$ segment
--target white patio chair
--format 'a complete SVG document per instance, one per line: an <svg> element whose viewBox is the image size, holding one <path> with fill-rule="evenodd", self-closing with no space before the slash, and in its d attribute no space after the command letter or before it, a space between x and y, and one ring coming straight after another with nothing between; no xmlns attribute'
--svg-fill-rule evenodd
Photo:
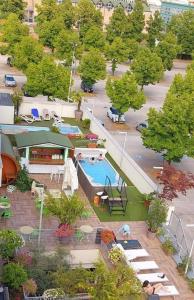
<svg viewBox="0 0 194 300"><path fill-rule="evenodd" d="M137 272L145 270L150 270L159 269L159 267L156 263L155 261L143 261L133 262L127 261L127 264L131 267Z"/></svg>
<svg viewBox="0 0 194 300"><path fill-rule="evenodd" d="M34 121L34 119L25 115L20 115L19 117L23 120L29 124L32 124Z"/></svg>
<svg viewBox="0 0 194 300"><path fill-rule="evenodd" d="M160 297L175 296L179 295L179 293L177 289L174 285L168 285L170 286L165 286L164 289L159 290L157 293Z"/></svg>
<svg viewBox="0 0 194 300"><path fill-rule="evenodd" d="M49 109L43 109L42 114L43 121L44 120L50 120L51 118L50 114L48 110Z"/></svg>
<svg viewBox="0 0 194 300"><path fill-rule="evenodd" d="M168 281L168 277L167 279L166 274L163 278L163 273L148 273L146 274L137 274L137 278L143 283L146 279L147 280L151 283L162 282L166 282Z"/></svg>

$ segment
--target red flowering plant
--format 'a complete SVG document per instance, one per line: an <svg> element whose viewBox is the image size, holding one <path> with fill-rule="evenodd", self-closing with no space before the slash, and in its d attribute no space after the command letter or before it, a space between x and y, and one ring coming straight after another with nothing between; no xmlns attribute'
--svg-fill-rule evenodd
<svg viewBox="0 0 194 300"><path fill-rule="evenodd" d="M102 230L101 235L101 239L105 244L109 244L110 242L114 241L116 237L115 236L114 232L110 230L104 229L106 230Z"/></svg>
<svg viewBox="0 0 194 300"><path fill-rule="evenodd" d="M68 224L61 224L55 232L55 236L59 238L62 238L72 236L74 232L74 229Z"/></svg>
<svg viewBox="0 0 194 300"><path fill-rule="evenodd" d="M98 135L91 133L89 133L85 135L85 138L89 140L98 140Z"/></svg>
<svg viewBox="0 0 194 300"><path fill-rule="evenodd" d="M24 266L28 266L32 264L32 256L30 254L29 250L25 249L22 249L16 252L18 253L15 256L15 261L20 264Z"/></svg>

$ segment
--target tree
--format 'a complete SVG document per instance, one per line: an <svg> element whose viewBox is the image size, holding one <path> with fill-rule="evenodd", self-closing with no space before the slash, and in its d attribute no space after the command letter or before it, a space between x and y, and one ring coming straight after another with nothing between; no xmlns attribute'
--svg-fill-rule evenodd
<svg viewBox="0 0 194 300"><path fill-rule="evenodd" d="M58 5L61 16L62 15L64 23L65 28L69 30L72 29L73 26L75 22L75 7L73 5L71 0L65 0L60 4Z"/></svg>
<svg viewBox="0 0 194 300"><path fill-rule="evenodd" d="M36 64L40 62L43 56L43 48L41 44L36 40L30 36L27 36L22 38L21 42L17 43L13 48L12 54L13 56L13 64L19 69L25 71L30 63L34 63Z"/></svg>
<svg viewBox="0 0 194 300"><path fill-rule="evenodd" d="M23 267L18 264L14 263L9 263L3 267L3 272L2 279L4 283L8 285L8 287L12 288L17 290L18 289L22 286L22 284L26 282L28 278L27 275L27 274Z"/></svg>
<svg viewBox="0 0 194 300"><path fill-rule="evenodd" d="M126 46L128 55L128 59L131 60L135 57L138 52L139 48L139 44L136 40L132 39L125 39L124 41Z"/></svg>
<svg viewBox="0 0 194 300"><path fill-rule="evenodd" d="M20 90L15 90L12 96L12 100L14 104L16 112L17 117L18 116L19 110L20 105L22 101L22 94Z"/></svg>
<svg viewBox="0 0 194 300"><path fill-rule="evenodd" d="M37 10L37 14L36 21L38 26L42 25L44 22L48 22L54 19L58 16L59 8L56 1L54 0L42 0L41 3L41 5L38 5L36 6Z"/></svg>
<svg viewBox="0 0 194 300"><path fill-rule="evenodd" d="M113 76L114 74L118 63L121 63L127 60L128 58L128 51L126 45L120 37L116 37L112 43L111 45L107 44L106 47L105 51L106 53L106 58L111 61L111 66Z"/></svg>
<svg viewBox="0 0 194 300"><path fill-rule="evenodd" d="M12 50L15 44L21 41L23 37L28 36L29 32L29 29L27 25L22 24L17 15L15 14L10 14L7 18L4 24L2 32L2 41L8 43L9 54Z"/></svg>
<svg viewBox="0 0 194 300"><path fill-rule="evenodd" d="M3 229L5 230L0 230L0 247L1 251L0 254L0 258L8 260L14 256L15 252L16 249L20 248L23 244L22 238L14 231L9 229Z"/></svg>
<svg viewBox="0 0 194 300"><path fill-rule="evenodd" d="M131 65L131 70L133 71L137 81L140 86L141 84L142 90L144 85L146 85L153 84L157 82L162 78L163 74L164 71L162 62L160 57L158 57L156 53L151 52L150 48L142 47L144 48L140 48L138 52Z"/></svg>
<svg viewBox="0 0 194 300"><path fill-rule="evenodd" d="M135 3L132 13L129 15L127 24L128 26L128 28L126 28L126 32L125 35L129 38L134 39L137 41L141 41L142 39L142 32L144 28L145 23L144 18L144 12L143 5L141 0L136 0Z"/></svg>
<svg viewBox="0 0 194 300"><path fill-rule="evenodd" d="M193 36L194 28L194 11L192 10L187 10L180 14L176 15L172 17L170 22L169 22L167 30L170 31L175 34L177 38L177 42L181 47L181 54L191 56L192 52L194 49L194 34Z"/></svg>
<svg viewBox="0 0 194 300"><path fill-rule="evenodd" d="M124 8L122 6L118 6L118 7L114 9L112 16L111 16L109 24L107 26L107 39L111 44L115 38L118 37L122 38L126 30L126 25L128 21Z"/></svg>
<svg viewBox="0 0 194 300"><path fill-rule="evenodd" d="M23 19L26 5L25 1L21 0L0 0L0 19L8 18L7 17L8 15L12 13L16 14L21 21Z"/></svg>
<svg viewBox="0 0 194 300"><path fill-rule="evenodd" d="M65 65L70 66L72 63L73 55L73 53L76 58L80 58L80 56L82 52L82 48L79 40L79 36L77 32L69 30L62 30L58 35L55 40L54 43L55 51L55 55L60 59L65 60Z"/></svg>
<svg viewBox="0 0 194 300"><path fill-rule="evenodd" d="M76 8L77 8L76 15L77 24L79 29L80 38L83 39L83 36L84 38L86 32L90 29L90 27L95 25L96 26L100 28L102 28L102 18L103 20L102 14L99 9L98 11L92 2L93 1L87 0L80 0Z"/></svg>
<svg viewBox="0 0 194 300"><path fill-rule="evenodd" d="M138 85L133 74L132 74L128 72L127 73L123 75L121 79L113 79L115 80L108 79L107 83L106 84L106 90L107 94L110 98L111 102L113 105L121 114L127 112L129 108L133 108L135 110L140 109L145 102L145 97L142 91L139 91Z"/></svg>
<svg viewBox="0 0 194 300"><path fill-rule="evenodd" d="M166 165L157 177L159 181L162 185L163 187L162 191L160 195L161 198L172 201L173 199L178 197L178 193L183 193L181 194L186 195L187 190L194 188L194 175L190 173L186 173L182 171L177 169L171 165Z"/></svg>
<svg viewBox="0 0 194 300"><path fill-rule="evenodd" d="M154 16L151 15L147 23L147 29L146 27L148 34L148 43L149 47L154 48L156 44L156 40L160 40L162 35L162 33L164 29L164 22L161 16L159 11L155 11Z"/></svg>
<svg viewBox="0 0 194 300"><path fill-rule="evenodd" d="M162 60L164 70L171 70L173 65L173 60L176 58L179 48L177 44L176 35L175 37L172 33L168 33L164 38L164 39L159 42L155 50L157 54Z"/></svg>
<svg viewBox="0 0 194 300"><path fill-rule="evenodd" d="M63 21L61 16L60 16L56 18L55 18L50 21L46 21L40 25L39 26L38 25L36 30L39 36L40 41L44 44L43 45L48 47L51 48L52 51L54 51L54 47L55 41L56 38L59 34L64 28Z"/></svg>
<svg viewBox="0 0 194 300"><path fill-rule="evenodd" d="M162 225L162 224L166 222L167 214L167 212L168 210L166 205L165 202L160 199L156 199L152 200L149 207L147 225L148 223L148 230L154 233L156 233L158 230Z"/></svg>
<svg viewBox="0 0 194 300"><path fill-rule="evenodd" d="M31 190L32 182L33 181L29 176L29 174L25 166L21 169L20 170L17 175L16 184L17 189L21 191L21 192L25 192Z"/></svg>
<svg viewBox="0 0 194 300"><path fill-rule="evenodd" d="M81 216L84 210L84 203L80 200L76 194L68 198L64 193L60 198L55 199L52 195L48 195L45 200L45 204L50 213L55 216L59 219L61 224L65 224L70 225L74 224L77 219L77 218Z"/></svg>
<svg viewBox="0 0 194 300"><path fill-rule="evenodd" d="M25 85L25 90L28 91L28 95L35 96L39 94L46 95L49 97L51 96L66 100L68 96L69 81L70 71L63 66L59 65L57 66L52 57L48 56L44 56L41 62L37 64L30 63L26 71L27 78L27 82Z"/></svg>
<svg viewBox="0 0 194 300"><path fill-rule="evenodd" d="M106 64L104 59L100 52L96 49L91 49L89 52L84 55L83 56L80 62L79 68L78 69L80 73L81 78L90 85L93 85L96 81L101 79L105 79L106 75Z"/></svg>
<svg viewBox="0 0 194 300"><path fill-rule="evenodd" d="M105 39L103 31L98 27L96 26L92 26L86 33L83 39L83 43L84 45L86 50L88 50L93 47L98 49L103 50L105 43Z"/></svg>

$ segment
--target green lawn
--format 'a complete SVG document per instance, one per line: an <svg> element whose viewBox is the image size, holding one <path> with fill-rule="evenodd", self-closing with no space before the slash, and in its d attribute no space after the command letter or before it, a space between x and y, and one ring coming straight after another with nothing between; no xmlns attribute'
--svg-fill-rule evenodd
<svg viewBox="0 0 194 300"><path fill-rule="evenodd" d="M145 221L147 218L147 209L144 205L143 198L142 194L133 186L128 186L127 189L128 199L129 199L126 212L124 216L122 214L114 213L111 216L109 213L108 208L106 205L97 207L92 203L93 209L94 207L95 212L100 220L100 221L104 222L117 221Z"/></svg>

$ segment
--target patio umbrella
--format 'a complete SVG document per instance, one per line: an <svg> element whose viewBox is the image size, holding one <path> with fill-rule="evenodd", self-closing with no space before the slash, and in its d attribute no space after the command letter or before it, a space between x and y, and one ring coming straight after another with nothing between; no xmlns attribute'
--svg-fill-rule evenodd
<svg viewBox="0 0 194 300"><path fill-rule="evenodd" d="M76 189L77 191L78 187L78 180L77 171L71 158L67 158L66 163L65 161L64 176L62 188L63 190L68 188L66 187L70 186L71 188L71 193L73 194Z"/></svg>

